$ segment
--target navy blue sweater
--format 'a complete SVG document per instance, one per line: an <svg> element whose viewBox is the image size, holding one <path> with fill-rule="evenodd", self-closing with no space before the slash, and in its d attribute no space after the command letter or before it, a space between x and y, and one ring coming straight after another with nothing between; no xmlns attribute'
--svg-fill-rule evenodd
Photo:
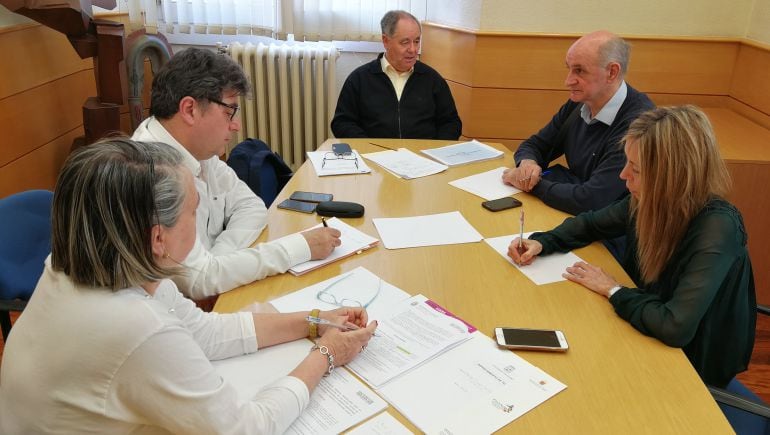
<svg viewBox="0 0 770 435"><path fill-rule="evenodd" d="M400 101L397 97L395 89L391 81L382 69L380 61L383 54L379 54L378 58L354 70L345 81L339 97L334 117L331 123L332 131L337 138L396 138L456 140L460 137L462 124L458 115L454 101L447 83L434 69L419 61L415 64L413 73L406 82Z"/></svg>
<svg viewBox="0 0 770 435"><path fill-rule="evenodd" d="M533 159L544 169L556 158L565 155L569 169L557 164L551 168L551 173L544 176L531 192L551 207L573 214L602 208L627 194L625 183L618 177L626 161L624 152L620 143L630 124L641 112L651 109L654 105L645 94L627 86L627 95L618 112L611 126L598 122L588 125L578 116L569 128L562 144L554 144L560 127L566 120L573 109L580 110L579 103L567 101L544 128L521 144L514 156L517 166L523 159Z"/></svg>

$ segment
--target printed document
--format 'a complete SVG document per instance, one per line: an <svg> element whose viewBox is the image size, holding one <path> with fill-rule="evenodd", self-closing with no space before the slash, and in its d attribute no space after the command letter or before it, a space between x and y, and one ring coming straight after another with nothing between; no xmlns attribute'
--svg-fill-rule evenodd
<svg viewBox="0 0 770 435"><path fill-rule="evenodd" d="M332 301L346 302L350 305L365 305L370 320L381 319L390 309L401 301L410 297L409 294L385 281L363 267L357 267L353 271L345 273L275 299L270 302L278 311L283 313L310 310L317 308L321 310L333 310L340 306L323 300Z"/></svg>
<svg viewBox="0 0 770 435"><path fill-rule="evenodd" d="M415 425L427 434L441 434L492 433L544 402L566 388L567 386L508 350L498 348L495 342L477 331L471 339L437 357L431 363L417 368L382 387L378 392Z"/></svg>
<svg viewBox="0 0 770 435"><path fill-rule="evenodd" d="M466 191L488 200L492 200L513 195L522 191L507 184L502 181L502 175L506 168L501 167L496 169L466 177L449 182L450 185Z"/></svg>
<svg viewBox="0 0 770 435"><path fill-rule="evenodd" d="M361 156L357 151L353 150L353 155L341 157L335 155L330 151L312 151L306 153L312 164L315 171L318 176L370 173L371 169L366 164Z"/></svg>
<svg viewBox="0 0 770 435"><path fill-rule="evenodd" d="M504 152L473 139L472 141L431 149L421 150L421 152L442 163L449 166L455 166L475 162L489 160L502 157Z"/></svg>
<svg viewBox="0 0 770 435"><path fill-rule="evenodd" d="M311 395L309 406L289 428L286 434L301 434L338 433L343 431L386 408L387 404L373 392L344 369L336 369L331 375L323 378ZM243 401L250 400L263 388L281 377L286 375L306 357L313 343L303 339L262 349L253 354L212 362L215 368L225 381L234 386L239 397Z"/></svg>
<svg viewBox="0 0 770 435"><path fill-rule="evenodd" d="M363 157L370 160L384 168L395 175L405 179L412 179L432 175L446 170L447 166L426 158L422 157L415 153L404 148L399 148L397 151L391 150L364 154Z"/></svg>
<svg viewBox="0 0 770 435"><path fill-rule="evenodd" d="M530 265L522 266L515 264L507 254L510 244L519 234L484 239L486 243L501 255L511 264L517 268L526 276L537 285L540 285L567 280L561 276L565 271L567 267L571 267L577 262L583 260L572 252L564 253L555 253L545 256L536 258ZM532 232L524 233L524 238L527 238Z"/></svg>
<svg viewBox="0 0 770 435"><path fill-rule="evenodd" d="M335 217L325 221L329 227L338 229L341 233L340 239L341 245L335 248L329 256L324 259L318 260L312 260L302 263L291 268L289 270L293 275L298 276L333 262L376 246L379 242L379 240L366 234L347 224ZM319 224L309 229L318 228L323 224Z"/></svg>
<svg viewBox="0 0 770 435"><path fill-rule="evenodd" d="M469 339L476 329L455 316L424 296L417 295L403 301L396 305L386 318L379 320L376 335L371 338L367 347L358 357L347 365L350 369L374 388L379 388L398 376L434 358L439 354Z"/></svg>
<svg viewBox="0 0 770 435"><path fill-rule="evenodd" d="M412 435L412 432L403 425L394 417L387 412L383 412L348 432L347 435Z"/></svg>
<svg viewBox="0 0 770 435"><path fill-rule="evenodd" d="M373 222L384 244L387 249L397 249L415 247L455 244L479 242L484 238L462 215L459 211L445 213L401 218L374 218Z"/></svg>

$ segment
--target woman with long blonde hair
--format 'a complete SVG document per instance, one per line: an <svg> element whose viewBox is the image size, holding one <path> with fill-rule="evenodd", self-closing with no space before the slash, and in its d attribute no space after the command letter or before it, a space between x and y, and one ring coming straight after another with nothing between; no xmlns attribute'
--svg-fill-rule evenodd
<svg viewBox="0 0 770 435"><path fill-rule="evenodd" d="M626 235L628 242L622 265L637 287L624 287L600 268L580 261L565 271L564 277L607 297L617 313L642 333L655 337L668 345L682 348L704 381L715 386L724 386L738 373L746 369L752 352L756 317L756 299L751 265L746 245L747 237L741 216L737 209L724 199L730 188L730 177L719 151L711 125L704 113L694 106L656 108L644 113L631 124L623 141L627 162L620 176L632 194L601 210L581 214L569 219L551 231L531 235L519 252L517 238L509 247L509 256L518 264L529 264L539 255L567 251L588 245L593 241Z"/></svg>

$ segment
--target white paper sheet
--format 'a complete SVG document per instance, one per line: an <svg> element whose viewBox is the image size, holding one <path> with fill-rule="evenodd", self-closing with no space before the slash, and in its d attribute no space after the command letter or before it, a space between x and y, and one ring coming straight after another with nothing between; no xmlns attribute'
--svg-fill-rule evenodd
<svg viewBox="0 0 770 435"><path fill-rule="evenodd" d="M462 215L459 211L445 213L401 218L374 218L373 222L384 244L387 249L397 249L415 247L455 244L479 242L484 238Z"/></svg>
<svg viewBox="0 0 770 435"><path fill-rule="evenodd" d="M420 294L403 301L396 305L386 318L379 321L376 335L371 338L366 349L354 360L347 367L374 388L379 388L400 375L431 360L443 352L469 339L475 328L457 318L434 302Z"/></svg>
<svg viewBox="0 0 770 435"><path fill-rule="evenodd" d="M347 435L412 435L412 432L403 425L394 417L387 412L383 412L348 432Z"/></svg>
<svg viewBox="0 0 770 435"><path fill-rule="evenodd" d="M378 390L393 406L423 431L429 434L493 433L564 389L565 385L511 352L497 347L492 340L477 331L471 339L444 353L430 362L399 377Z"/></svg>
<svg viewBox="0 0 770 435"><path fill-rule="evenodd" d="M385 409L388 405L373 392L344 369L338 368L329 376L323 378L311 395L309 406L289 428L286 433L297 434L338 433ZM244 401L251 399L264 387L293 370L307 355L312 345L310 341L302 339L262 349L253 354L212 362L219 374L236 389L240 399Z"/></svg>
<svg viewBox="0 0 770 435"><path fill-rule="evenodd" d="M363 154L363 157L370 160L396 175L405 179L412 179L435 174L446 170L448 167L427 158L422 157L415 153L404 148L400 148L396 151L390 150L372 153Z"/></svg>
<svg viewBox="0 0 770 435"><path fill-rule="evenodd" d="M501 167L496 169L448 182L450 185L474 194L487 200L491 200L513 195L522 191L506 184L502 181L502 175L506 168Z"/></svg>
<svg viewBox="0 0 770 435"><path fill-rule="evenodd" d="M375 246L379 243L379 240L364 233L335 217L326 221L329 227L338 229L341 233L340 239L341 245L336 247L329 256L321 260L311 260L288 269L291 273L298 276L322 266ZM323 225L319 224L311 228L318 228Z"/></svg>
<svg viewBox="0 0 770 435"><path fill-rule="evenodd" d="M324 157L327 155L334 156L330 151L312 151L306 153L312 164L315 171L318 176L340 175L353 174L370 173L371 169L366 164L361 156L357 151L353 150L355 160L351 159L329 158L324 165Z"/></svg>
<svg viewBox="0 0 770 435"><path fill-rule="evenodd" d="M353 271L333 277L324 281L275 299L270 303L280 312L288 312L305 311L317 308L323 310L332 310L338 306L321 301L317 297L318 293L327 288L339 300L345 299L362 301L363 304L375 297L366 308L370 320L381 319L390 309L401 301L411 296L407 293L388 283L363 267L357 267ZM336 283L333 287L329 286Z"/></svg>
<svg viewBox="0 0 770 435"><path fill-rule="evenodd" d="M421 152L442 163L449 166L456 166L474 162L489 160L502 157L504 152L473 139L470 141L437 148L421 150Z"/></svg>
<svg viewBox="0 0 770 435"><path fill-rule="evenodd" d="M510 244L519 234L511 235L485 239L486 243L501 255L511 264L517 268L526 276L536 284L540 285L567 280L561 276L565 271L567 267L573 266L575 262L581 261L581 258L571 252L565 253L554 253L550 255L542 257L538 257L529 265L521 266L514 263L507 254ZM524 233L524 238L527 238L532 232Z"/></svg>

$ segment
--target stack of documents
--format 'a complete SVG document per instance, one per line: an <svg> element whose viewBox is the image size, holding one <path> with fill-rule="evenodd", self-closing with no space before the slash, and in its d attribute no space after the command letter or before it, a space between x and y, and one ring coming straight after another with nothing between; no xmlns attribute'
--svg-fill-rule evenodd
<svg viewBox="0 0 770 435"><path fill-rule="evenodd" d="M326 221L329 227L338 229L341 233L340 239L341 245L335 248L329 256L321 260L312 260L302 263L291 268L289 270L293 275L298 276L316 269L325 265L371 248L378 244L379 240L366 234L347 224L335 217ZM320 224L308 229L319 228Z"/></svg>
<svg viewBox="0 0 770 435"><path fill-rule="evenodd" d="M360 154L354 150L353 155L348 158L339 158L335 156L329 151L317 151L307 152L308 157L312 164L315 171L318 176L370 173L371 169L366 164Z"/></svg>
<svg viewBox="0 0 770 435"><path fill-rule="evenodd" d="M402 218L374 218L373 222L381 237L386 248L391 249L479 242L484 238L462 215L459 211L446 213Z"/></svg>
<svg viewBox="0 0 770 435"><path fill-rule="evenodd" d="M377 335L371 338L366 350L348 365L350 369L374 388L379 388L404 373L433 359L438 355L470 338L476 329L453 315L434 302L421 295L417 295L401 302L394 306L384 319L378 319Z"/></svg>
<svg viewBox="0 0 770 435"><path fill-rule="evenodd" d="M502 167L449 182L450 185L466 191L481 197L487 200L492 200L509 196L521 192L521 190L506 184L502 181L502 177L505 167Z"/></svg>
<svg viewBox="0 0 770 435"><path fill-rule="evenodd" d="M565 389L565 385L510 351L498 348L494 341L479 332L475 332L470 339L438 356L432 361L402 375L377 390L382 396L422 431L429 434L466 434L491 433L506 425Z"/></svg>
<svg viewBox="0 0 770 435"><path fill-rule="evenodd" d="M331 375L323 378L311 395L309 406L289 428L286 434L298 434L339 433L386 408L388 404L344 369L333 370ZM281 377L288 375L309 353L312 342L302 339L262 349L253 354L212 362L216 370L227 383L234 387L241 402L245 403L251 400L265 387Z"/></svg>
<svg viewBox="0 0 770 435"><path fill-rule="evenodd" d="M492 433L567 388L563 384L510 351L498 348L492 340L437 304L421 295L411 297L404 291L384 281L363 267L359 268L271 301L272 305L280 312L306 311L315 308L326 310L337 308L317 298L321 292L334 292L336 297L370 302L367 307L369 319L378 321L378 330L363 352L347 366L368 383L400 412L426 433ZM323 379L311 398L311 404L288 433L332 433L339 432L379 412L384 406L379 398L342 368L338 368L331 376ZM301 340L261 350L255 354L214 363L223 377L236 387L242 399L253 397L254 392L293 369L307 354L310 342ZM386 417L379 418L384 420L373 427L403 428Z"/></svg>
<svg viewBox="0 0 770 435"><path fill-rule="evenodd" d="M447 169L447 166L435 162L429 159L420 156L409 150L404 148L396 150L391 150L365 154L362 156L381 166L396 176L406 179L412 179L422 177L439 173Z"/></svg>
<svg viewBox="0 0 770 435"><path fill-rule="evenodd" d="M475 139L471 141L432 149L421 150L421 152L442 163L449 166L455 166L475 162L489 160L502 157L504 153L492 147L477 141Z"/></svg>
<svg viewBox="0 0 770 435"><path fill-rule="evenodd" d="M502 256L511 264L520 270L523 274L537 285L541 285L566 280L562 275L566 270L567 267L573 266L576 262L581 261L581 258L571 252L563 253L554 253L550 255L542 257L537 257L530 265L522 266L515 264L507 254L511 242L520 235L514 234L512 235L484 239L486 243ZM525 239L533 232L528 232L523 235Z"/></svg>

